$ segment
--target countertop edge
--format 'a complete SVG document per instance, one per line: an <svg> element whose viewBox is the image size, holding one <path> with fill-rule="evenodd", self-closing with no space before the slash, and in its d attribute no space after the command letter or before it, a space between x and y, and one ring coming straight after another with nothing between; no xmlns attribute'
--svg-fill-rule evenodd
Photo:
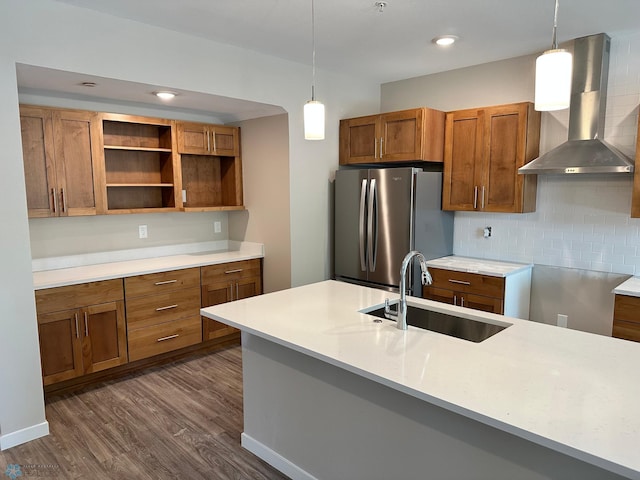
<svg viewBox="0 0 640 480"><path fill-rule="evenodd" d="M128 277L174 270L179 270L223 263L255 259L264 257L264 246L260 244L241 244L238 250L204 252L181 254L131 260L40 271L33 272L33 278L34 290L38 290Z"/></svg>
<svg viewBox="0 0 640 480"><path fill-rule="evenodd" d="M482 259L452 255L453 256L441 257L436 259L428 260L427 265L428 267L460 272L477 274L489 276L505 278L510 276L533 268L534 264L519 264L512 262L505 262L497 260ZM472 262L481 266L484 262L487 266L493 264L505 270L503 271L497 271L490 268L477 268L464 265Z"/></svg>

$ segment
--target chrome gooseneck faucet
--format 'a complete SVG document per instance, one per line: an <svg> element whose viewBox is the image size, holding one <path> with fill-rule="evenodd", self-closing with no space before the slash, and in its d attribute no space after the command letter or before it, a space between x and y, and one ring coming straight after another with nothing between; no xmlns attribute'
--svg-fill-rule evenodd
<svg viewBox="0 0 640 480"><path fill-rule="evenodd" d="M389 299L385 299L385 317L389 319L395 320L398 329L407 330L407 325L406 316L407 312L406 295L406 280L408 268L413 258L417 257L419 261L421 270L421 281L422 285L428 285L432 283L432 278L428 270L425 257L419 251L410 251L404 258L401 266L399 290L400 290L400 299L396 311L391 310Z"/></svg>

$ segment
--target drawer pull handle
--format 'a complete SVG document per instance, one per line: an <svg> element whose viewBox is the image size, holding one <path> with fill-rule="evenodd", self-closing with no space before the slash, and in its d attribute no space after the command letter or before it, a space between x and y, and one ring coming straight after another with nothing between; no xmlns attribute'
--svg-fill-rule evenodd
<svg viewBox="0 0 640 480"><path fill-rule="evenodd" d="M447 280L452 283L466 285L471 285L471 282L458 280L451 279Z"/></svg>
<svg viewBox="0 0 640 480"><path fill-rule="evenodd" d="M75 319L76 337L77 338L79 338L78 318L78 314L76 312L74 315Z"/></svg>
<svg viewBox="0 0 640 480"><path fill-rule="evenodd" d="M241 268L237 269L231 270L228 271L225 271L225 274L229 274L242 272L244 270Z"/></svg>
<svg viewBox="0 0 640 480"><path fill-rule="evenodd" d="M86 311L84 313L84 320L85 332L85 336L89 337L88 322L88 315Z"/></svg>
<svg viewBox="0 0 640 480"><path fill-rule="evenodd" d="M156 308L156 310L157 312L171 309L179 307L178 306L178 304L174 304L172 305L167 306L163 307L160 307Z"/></svg>
<svg viewBox="0 0 640 480"><path fill-rule="evenodd" d="M160 342L173 339L179 337L179 334L174 334L172 335L160 338L157 339L157 342Z"/></svg>
<svg viewBox="0 0 640 480"><path fill-rule="evenodd" d="M168 284L175 283L178 281L175 279L173 280L172 280L156 282L155 283L156 286Z"/></svg>

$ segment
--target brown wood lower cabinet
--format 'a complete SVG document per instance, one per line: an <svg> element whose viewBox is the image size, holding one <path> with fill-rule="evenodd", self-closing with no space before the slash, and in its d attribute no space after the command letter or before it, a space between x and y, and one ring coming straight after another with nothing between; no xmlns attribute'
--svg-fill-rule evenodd
<svg viewBox="0 0 640 480"><path fill-rule="evenodd" d="M618 338L636 341L640 341L640 297L621 295L616 294L615 297L613 323L612 336Z"/></svg>
<svg viewBox="0 0 640 480"><path fill-rule="evenodd" d="M203 267L201 271L201 286L202 307L212 306L261 294L262 290L262 272L260 259L247 260ZM205 341L225 336L237 332L237 329L202 316L203 332L203 337Z"/></svg>
<svg viewBox="0 0 640 480"><path fill-rule="evenodd" d="M433 281L431 285L423 287L423 298L498 314L504 314L504 302L505 282L504 278L435 268L429 268Z"/></svg>
<svg viewBox="0 0 640 480"><path fill-rule="evenodd" d="M230 341L238 338L236 329L200 316L200 308L245 298L263 293L261 259L248 260L134 276L125 278L38 290L35 294L44 386L65 381L125 364L193 346L207 340Z"/></svg>
<svg viewBox="0 0 640 480"><path fill-rule="evenodd" d="M431 287L424 287L423 292L423 297L432 300L444 303L461 306L478 310L499 314L503 313L503 298L490 297L446 289Z"/></svg>
<svg viewBox="0 0 640 480"><path fill-rule="evenodd" d="M200 268L185 269L130 277L125 279L125 289L129 358L134 361L199 343L203 340L199 315L200 301Z"/></svg>
<svg viewBox="0 0 640 480"><path fill-rule="evenodd" d="M38 313L38 329L40 342L41 362L44 386L50 384L117 366L127 362L127 350L122 281L120 279L39 290L35 294Z"/></svg>

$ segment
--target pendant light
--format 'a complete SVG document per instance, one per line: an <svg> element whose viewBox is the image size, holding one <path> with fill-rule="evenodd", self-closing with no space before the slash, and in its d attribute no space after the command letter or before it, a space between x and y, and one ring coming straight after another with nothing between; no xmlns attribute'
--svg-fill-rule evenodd
<svg viewBox="0 0 640 480"><path fill-rule="evenodd" d="M558 0L555 0L555 7L552 42L552 49L544 52L536 61L535 96L535 109L539 111L551 111L569 108L571 91L572 71L572 54L564 49L558 49L557 40L557 30Z"/></svg>
<svg viewBox="0 0 640 480"><path fill-rule="evenodd" d="M314 6L314 0L311 0L312 40L312 79L311 100L304 105L304 135L306 140L324 140L325 113L324 105L320 102L315 100L315 29Z"/></svg>

